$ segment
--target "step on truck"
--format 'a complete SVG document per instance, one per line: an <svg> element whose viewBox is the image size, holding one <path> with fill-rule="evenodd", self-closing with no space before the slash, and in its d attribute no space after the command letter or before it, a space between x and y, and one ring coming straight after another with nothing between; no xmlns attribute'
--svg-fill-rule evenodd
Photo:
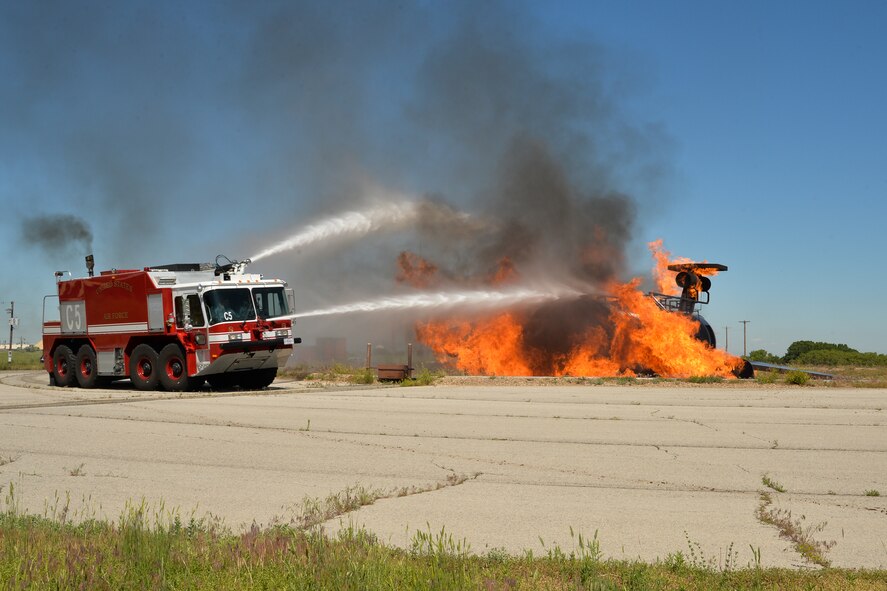
<svg viewBox="0 0 887 591"><path fill-rule="evenodd" d="M56 272L57 294L44 297L43 316L44 366L49 375L50 386L92 388L104 386L115 380L129 379L138 390L162 389L172 391L197 390L207 382L214 388L260 389L270 385L300 339L293 336L293 292L284 281L244 272L249 260L234 262L220 255L215 263L175 264L124 270L113 269L94 275L93 255L86 256L87 277L64 279L65 272Z"/></svg>

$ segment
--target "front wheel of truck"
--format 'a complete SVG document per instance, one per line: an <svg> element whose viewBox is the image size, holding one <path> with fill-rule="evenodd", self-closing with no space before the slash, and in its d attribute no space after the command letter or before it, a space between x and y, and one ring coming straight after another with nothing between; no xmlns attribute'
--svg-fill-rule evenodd
<svg viewBox="0 0 887 591"><path fill-rule="evenodd" d="M190 380L187 368L187 360L183 351L179 345L171 343L165 346L160 352L158 362L158 370L160 383L163 389L171 391L181 391L188 390L190 385Z"/></svg>

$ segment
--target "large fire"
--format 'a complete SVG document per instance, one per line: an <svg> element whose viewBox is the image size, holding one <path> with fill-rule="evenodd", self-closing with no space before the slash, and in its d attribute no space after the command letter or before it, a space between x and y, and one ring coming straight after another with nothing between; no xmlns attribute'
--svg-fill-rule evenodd
<svg viewBox="0 0 887 591"><path fill-rule="evenodd" d="M626 376L653 374L665 377L713 376L733 377L742 360L696 339L701 326L690 315L663 311L654 299L640 290L640 278L626 283L613 282L606 286L609 297L590 296L571 302L556 302L529 309L516 309L501 313L454 316L420 322L416 326L417 338L435 353L439 360L464 372L477 375ZM412 253L402 253L398 281L421 287L429 285L436 270L433 264ZM669 264L689 261L671 259L659 240L649 245L655 261L654 275L657 291L668 294L673 292L675 273L666 269ZM510 259L505 258L484 279L491 284L514 282L520 276Z"/></svg>

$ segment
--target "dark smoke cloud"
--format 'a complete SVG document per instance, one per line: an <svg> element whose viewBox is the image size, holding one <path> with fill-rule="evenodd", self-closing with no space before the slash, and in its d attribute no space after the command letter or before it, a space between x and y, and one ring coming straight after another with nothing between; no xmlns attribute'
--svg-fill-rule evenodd
<svg viewBox="0 0 887 591"><path fill-rule="evenodd" d="M72 253L84 256L92 252L93 235L86 221L76 216L69 214L47 214L27 218L23 220L21 230L22 238L28 243L40 248L48 254L56 256L61 255L65 256Z"/></svg>

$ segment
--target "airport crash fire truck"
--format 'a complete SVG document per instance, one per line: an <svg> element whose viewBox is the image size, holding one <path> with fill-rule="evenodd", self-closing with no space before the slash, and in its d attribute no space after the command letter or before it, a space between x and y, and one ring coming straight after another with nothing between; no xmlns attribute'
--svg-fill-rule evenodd
<svg viewBox="0 0 887 591"><path fill-rule="evenodd" d="M61 271L56 273L58 295L45 297L43 330L44 362L52 386L92 388L128 377L139 390L163 389L173 391L200 389L206 381L213 387L259 389L270 385L298 342L292 332L293 293L284 281L244 272L249 260L236 263L220 255L214 264L173 264L134 270L108 270L94 276L93 255L86 257L88 277L64 280ZM53 311L56 298L58 315L48 321L47 311Z"/></svg>

